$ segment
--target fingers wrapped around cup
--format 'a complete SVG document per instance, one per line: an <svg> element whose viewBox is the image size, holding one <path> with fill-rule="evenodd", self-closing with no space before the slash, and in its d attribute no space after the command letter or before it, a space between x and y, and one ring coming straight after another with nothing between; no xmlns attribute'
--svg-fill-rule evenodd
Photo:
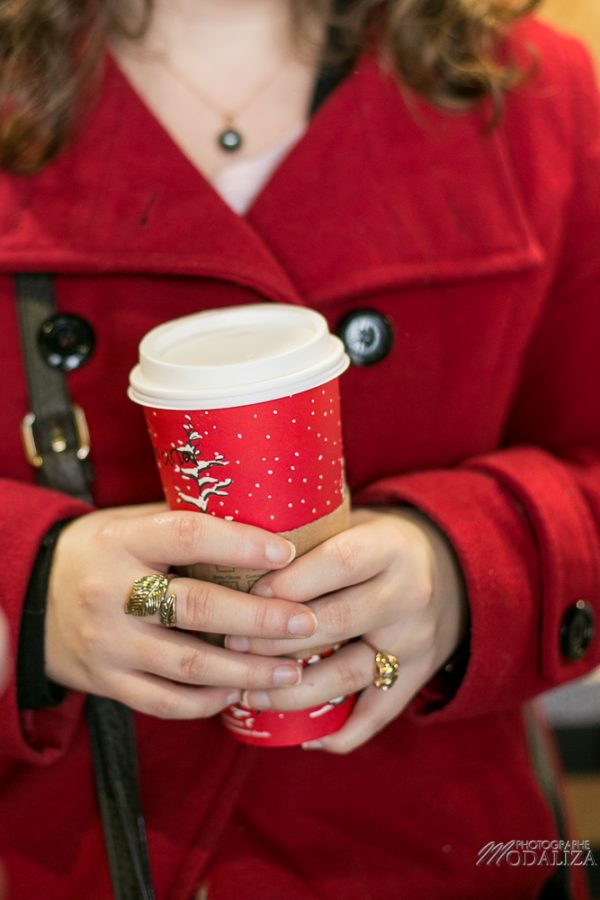
<svg viewBox="0 0 600 900"><path fill-rule="evenodd" d="M245 691L242 696L242 703L251 708L263 710L274 709L279 711L298 710L339 703L371 686L386 692L397 682L400 664L396 656L384 651L374 651L370 643L361 640L357 640L326 654L303 661L304 672L301 685L293 690L283 692Z"/></svg>

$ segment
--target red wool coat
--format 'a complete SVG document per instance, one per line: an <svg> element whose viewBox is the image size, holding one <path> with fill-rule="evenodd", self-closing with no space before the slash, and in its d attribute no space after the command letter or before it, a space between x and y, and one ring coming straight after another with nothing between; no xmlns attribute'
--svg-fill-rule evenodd
<svg viewBox="0 0 600 900"><path fill-rule="evenodd" d="M561 651L561 623L579 598L600 612L600 112L590 64L579 46L534 23L524 23L511 40L521 60L535 44L541 59L527 85L508 94L503 122L489 134L484 113L447 114L402 95L370 58L329 98L244 218L234 215L185 158L109 61L101 99L74 146L37 176L0 179L1 460L1 602L10 618L15 652L21 605L41 537L55 520L83 511L77 501L36 487L20 446L19 423L28 405L16 326L12 272L55 272L59 308L86 317L97 334L97 350L89 364L68 376L73 397L87 412L92 438L98 506L136 503L161 497L141 411L125 395L140 336L161 321L204 308L271 299L320 309L334 329L347 312L364 307L388 316L395 341L386 359L367 368L352 367L341 381L348 475L355 503L410 503L425 511L448 534L464 570L471 610L471 639L467 672L457 689L436 680L378 737L348 756L240 747L213 721L177 722L137 717L142 783L154 873L159 900L189 900L203 884L210 899L305 900L318 897L471 900L537 897L552 868L475 865L479 849L489 841L554 839L553 816L530 765L522 704L540 692L585 673L600 662L600 643L595 636L582 659L571 661ZM18 716L13 682L0 704L0 849L15 900L99 900L111 894L96 805L81 697L71 693L61 707Z"/></svg>

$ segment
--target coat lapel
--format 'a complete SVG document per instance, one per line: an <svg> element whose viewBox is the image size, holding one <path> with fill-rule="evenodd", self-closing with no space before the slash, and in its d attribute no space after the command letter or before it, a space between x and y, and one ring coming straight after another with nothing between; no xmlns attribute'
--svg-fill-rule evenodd
<svg viewBox="0 0 600 900"><path fill-rule="evenodd" d="M42 269L57 272L107 272L210 277L243 284L273 300L317 305L377 289L435 283L533 268L544 258L518 193L501 128L486 136L483 114L444 114L402 95L391 78L382 74L375 60L365 55L356 72L324 104L301 139L279 166L245 218L234 214L176 146L108 57L102 96L75 146L35 177L3 178L0 184L0 270L7 271Z"/></svg>
<svg viewBox="0 0 600 900"><path fill-rule="evenodd" d="M250 211L248 219L257 232L261 233L308 303L320 304L390 287L441 283L538 267L545 257L520 197L502 128L489 132L485 111L468 114L442 112L401 93L394 81L381 72L375 60L367 57L344 90L338 91L319 114L302 142L289 155Z"/></svg>
<svg viewBox="0 0 600 900"><path fill-rule="evenodd" d="M0 185L0 247L0 268L6 270L46 269L55 272L84 273L102 272L200 276L235 281L280 301L298 302L296 291L270 251L244 219L233 213L199 172L190 163L125 80L111 58L107 57L102 95L74 147L35 177L1 179Z"/></svg>

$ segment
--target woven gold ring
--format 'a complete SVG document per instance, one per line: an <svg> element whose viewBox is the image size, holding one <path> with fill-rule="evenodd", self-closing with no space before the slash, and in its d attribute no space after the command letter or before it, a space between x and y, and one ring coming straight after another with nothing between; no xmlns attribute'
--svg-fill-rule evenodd
<svg viewBox="0 0 600 900"><path fill-rule="evenodd" d="M125 606L125 613L136 616L145 617L153 615L158 612L161 624L172 628L176 623L176 598L174 594L168 594L170 577L160 574L153 574L137 578L134 582Z"/></svg>

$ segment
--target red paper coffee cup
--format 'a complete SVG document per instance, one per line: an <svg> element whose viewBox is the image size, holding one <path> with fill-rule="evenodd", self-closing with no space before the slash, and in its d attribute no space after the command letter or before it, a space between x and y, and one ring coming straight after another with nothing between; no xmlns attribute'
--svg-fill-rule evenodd
<svg viewBox="0 0 600 900"><path fill-rule="evenodd" d="M204 312L163 324L146 335L140 345L140 361L130 375L129 397L143 406L167 502L172 509L188 509L282 533L296 544L299 555L347 526L348 501L345 490L338 379L349 363L340 340L329 333L325 319L314 311L299 307L267 303ZM318 738L337 730L350 713L354 697L340 697L314 709L290 712L254 711L239 705L228 708L221 719L238 741L265 746L286 746ZM247 591L263 573L198 563L189 574ZM302 661L308 666L336 649L328 648Z"/></svg>

